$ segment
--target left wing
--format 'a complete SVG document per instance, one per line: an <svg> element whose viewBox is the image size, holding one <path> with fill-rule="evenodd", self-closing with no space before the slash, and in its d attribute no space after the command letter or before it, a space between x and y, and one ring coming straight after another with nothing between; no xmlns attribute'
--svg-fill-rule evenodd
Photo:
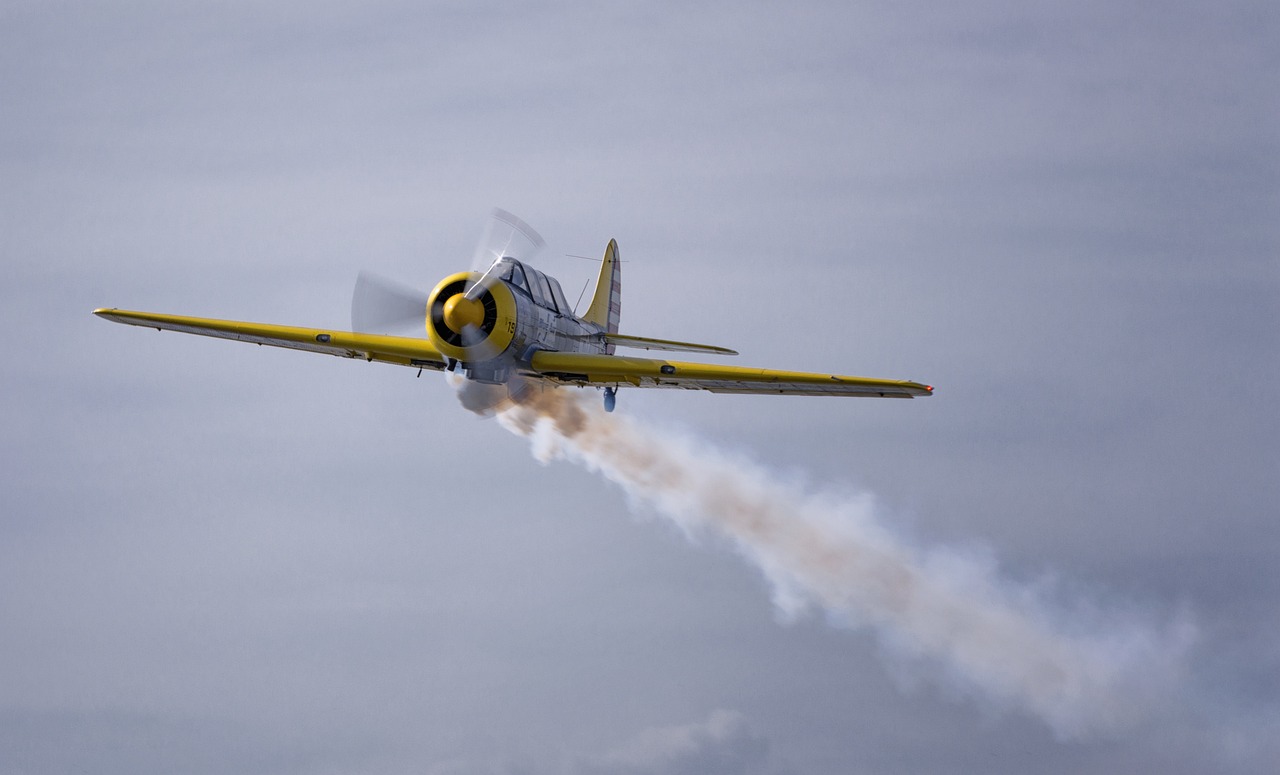
<svg viewBox="0 0 1280 775"><path fill-rule="evenodd" d="M532 358L532 374L558 383L585 386L700 389L718 393L860 396L906 398L932 395L933 388L917 382L703 364L592 354L539 351Z"/></svg>
<svg viewBox="0 0 1280 775"><path fill-rule="evenodd" d="M94 311L95 315L119 323L266 345L429 369L442 370L446 367L445 357L425 339L379 335L236 321L101 308Z"/></svg>

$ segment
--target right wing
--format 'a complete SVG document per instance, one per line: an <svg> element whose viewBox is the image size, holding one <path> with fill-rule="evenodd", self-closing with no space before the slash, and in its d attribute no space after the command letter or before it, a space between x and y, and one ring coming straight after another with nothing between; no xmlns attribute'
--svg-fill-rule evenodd
<svg viewBox="0 0 1280 775"><path fill-rule="evenodd" d="M119 323L286 348L443 371L446 365L445 357L425 339L379 335L246 322L101 308L93 313L105 319Z"/></svg>
<svg viewBox="0 0 1280 775"><path fill-rule="evenodd" d="M533 355L531 363L533 375L561 384L585 386L701 389L716 393L860 396L907 398L932 395L932 387L917 382L681 362L594 354L539 351Z"/></svg>

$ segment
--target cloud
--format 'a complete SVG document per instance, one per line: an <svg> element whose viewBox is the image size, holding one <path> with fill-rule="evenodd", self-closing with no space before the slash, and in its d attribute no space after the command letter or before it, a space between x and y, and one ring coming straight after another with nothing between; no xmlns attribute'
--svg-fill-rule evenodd
<svg viewBox="0 0 1280 775"><path fill-rule="evenodd" d="M703 721L682 725L650 728L642 731L623 744L599 757L580 760L572 770L578 775L744 775L769 771L769 746L767 740L753 731L741 713L729 710L715 710Z"/></svg>
<svg viewBox="0 0 1280 775"><path fill-rule="evenodd" d="M779 768L771 765L770 746L765 738L753 730L742 713L734 710L716 709L703 720L684 724L651 727L639 731L623 742L598 754L571 754L556 764L553 757L505 756L465 757L437 761L425 770L432 775L751 775L780 772Z"/></svg>

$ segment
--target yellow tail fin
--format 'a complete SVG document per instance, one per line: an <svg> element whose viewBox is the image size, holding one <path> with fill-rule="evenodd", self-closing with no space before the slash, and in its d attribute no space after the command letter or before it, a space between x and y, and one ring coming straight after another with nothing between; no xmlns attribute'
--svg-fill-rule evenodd
<svg viewBox="0 0 1280 775"><path fill-rule="evenodd" d="M589 307L582 319L600 326L607 333L617 333L620 319L620 263L616 240L611 239L606 249L593 298ZM611 354L613 349L610 344L608 349Z"/></svg>

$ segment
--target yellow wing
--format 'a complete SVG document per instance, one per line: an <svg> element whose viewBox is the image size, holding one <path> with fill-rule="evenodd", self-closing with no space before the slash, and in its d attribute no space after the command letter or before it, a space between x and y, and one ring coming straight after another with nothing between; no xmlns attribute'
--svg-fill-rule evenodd
<svg viewBox="0 0 1280 775"><path fill-rule="evenodd" d="M908 398L932 395L932 387L917 382L678 362L665 360L589 354L541 351L534 354L531 365L534 375L563 384L589 386L699 389L721 393L857 396Z"/></svg>
<svg viewBox="0 0 1280 775"><path fill-rule="evenodd" d="M173 315L103 308L95 310L94 314L113 322L293 349L429 369L442 370L446 365L444 356L424 339L369 334Z"/></svg>

